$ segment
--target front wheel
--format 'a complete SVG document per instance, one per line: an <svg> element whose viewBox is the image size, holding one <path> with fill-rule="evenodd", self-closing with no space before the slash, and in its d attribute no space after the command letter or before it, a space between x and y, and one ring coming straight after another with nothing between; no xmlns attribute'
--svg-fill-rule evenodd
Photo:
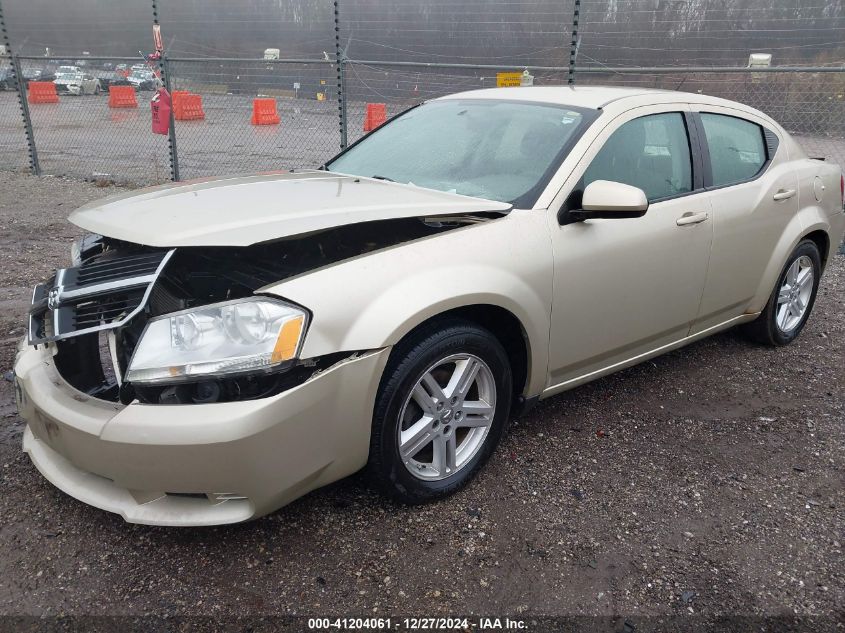
<svg viewBox="0 0 845 633"><path fill-rule="evenodd" d="M798 244L788 259L765 308L756 320L744 326L743 329L747 336L753 340L767 345L780 346L790 343L798 336L805 325L813 308L821 275L821 258L817 245L811 240L804 240Z"/></svg>
<svg viewBox="0 0 845 633"><path fill-rule="evenodd" d="M444 497L460 489L474 477L491 455L503 435L509 414L512 391L511 371L506 352L492 333L469 322L448 321L426 327L396 346L383 376L375 406L370 452L369 470L377 485L390 496L402 502L416 504Z"/></svg>

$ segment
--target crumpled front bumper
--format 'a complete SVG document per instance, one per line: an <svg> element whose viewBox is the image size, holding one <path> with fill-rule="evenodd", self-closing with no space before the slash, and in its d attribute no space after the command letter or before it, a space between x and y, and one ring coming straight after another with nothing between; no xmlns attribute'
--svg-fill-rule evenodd
<svg viewBox="0 0 845 633"><path fill-rule="evenodd" d="M61 378L52 360L53 346L23 347L14 364L20 415L28 422L23 447L39 470L54 485L85 503L122 515L129 522L159 525L215 525L249 520L272 511L310 491L357 471L367 462L374 399L389 350L383 349L348 358L312 377L302 384L273 397L249 401L190 405L122 405L92 398L74 389Z"/></svg>

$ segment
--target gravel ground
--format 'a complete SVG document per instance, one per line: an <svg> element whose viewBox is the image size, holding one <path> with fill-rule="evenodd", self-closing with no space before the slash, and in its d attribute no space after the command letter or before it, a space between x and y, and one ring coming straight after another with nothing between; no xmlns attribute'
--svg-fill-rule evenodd
<svg viewBox="0 0 845 633"><path fill-rule="evenodd" d="M513 422L510 433L478 480L456 496L429 506L409 508L386 503L356 476L318 491L263 519L244 525L203 529L172 529L138 526L69 498L46 482L20 450L23 424L15 412L12 383L0 381L2 491L0 513L0 615L168 615L213 617L283 615L471 615L697 616L700 624L725 615L817 617L799 630L840 630L845 602L845 488L843 484L845 357L845 256L833 255L812 317L797 343L777 351L747 343L730 331L541 403L530 415ZM79 232L63 219L75 206L116 190L69 180L0 173L0 237L3 265L0 269L0 368L10 371L31 286L67 260L69 241Z"/></svg>

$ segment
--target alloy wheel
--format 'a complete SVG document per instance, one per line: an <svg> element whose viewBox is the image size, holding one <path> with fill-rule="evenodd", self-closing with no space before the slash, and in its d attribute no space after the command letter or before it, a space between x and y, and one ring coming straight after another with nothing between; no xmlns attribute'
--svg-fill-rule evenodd
<svg viewBox="0 0 845 633"><path fill-rule="evenodd" d="M426 481L437 481L451 476L467 465L480 450L486 439L494 418L496 407L496 384L491 370L481 358L467 353L449 355L428 368L416 382L401 410L398 428L398 443L401 459L408 471L417 478Z"/></svg>
<svg viewBox="0 0 845 633"><path fill-rule="evenodd" d="M801 323L807 311L813 291L814 279L814 269L812 260L807 255L802 255L793 262L788 269L778 293L775 321L778 327L782 332L787 333L791 331Z"/></svg>

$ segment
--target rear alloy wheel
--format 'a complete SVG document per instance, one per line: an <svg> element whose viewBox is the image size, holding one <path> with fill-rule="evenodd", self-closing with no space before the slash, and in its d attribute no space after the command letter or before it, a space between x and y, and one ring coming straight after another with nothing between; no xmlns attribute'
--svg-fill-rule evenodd
<svg viewBox="0 0 845 633"><path fill-rule="evenodd" d="M491 333L470 323L454 321L428 328L396 346L386 369L375 406L369 468L379 486L391 496L405 503L420 503L448 495L465 485L486 462L501 438L508 418L511 398L511 373L506 352Z"/></svg>
<svg viewBox="0 0 845 633"><path fill-rule="evenodd" d="M803 240L796 248L790 256L780 276L773 292L764 310L756 320L743 327L745 333L753 340L769 345L778 346L788 344L799 335L811 313L815 300L821 273L821 260L817 245L812 240Z"/></svg>

